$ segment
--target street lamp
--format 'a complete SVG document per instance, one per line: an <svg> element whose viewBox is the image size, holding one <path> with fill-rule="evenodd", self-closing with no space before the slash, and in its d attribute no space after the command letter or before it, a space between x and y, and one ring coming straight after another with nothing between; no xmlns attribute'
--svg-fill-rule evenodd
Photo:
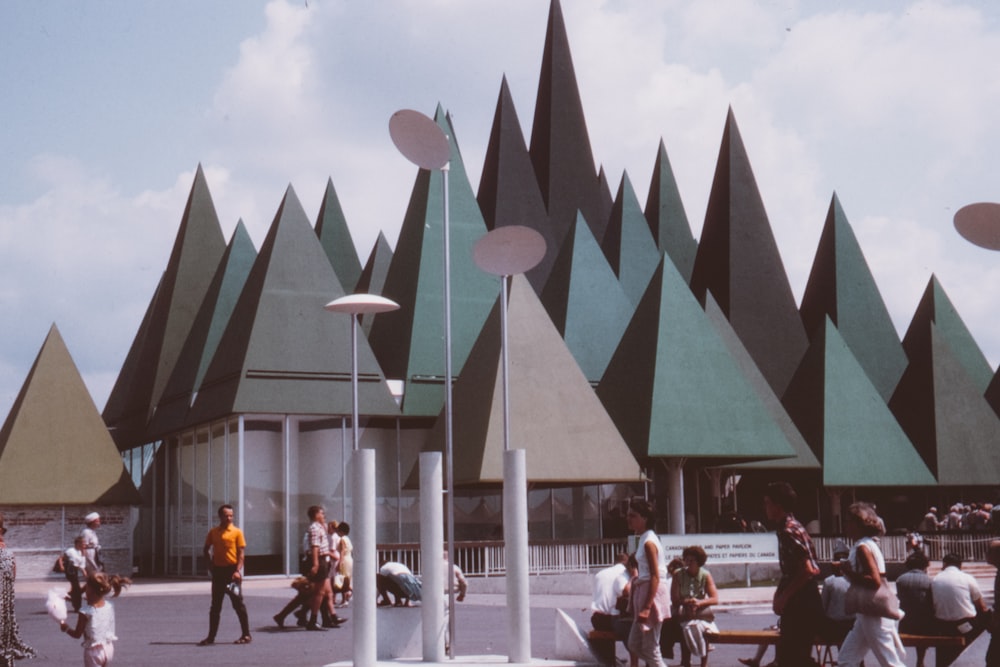
<svg viewBox="0 0 1000 667"><path fill-rule="evenodd" d="M497 228L483 236L476 244L473 251L474 261L480 269L501 278L500 306L504 445L503 464L503 515L505 548L507 612L510 642L509 661L513 663L525 663L531 660L527 494L525 455L524 449L510 450L509 365L507 322L508 290L507 284L510 276L526 272L538 264L545 255L546 245L542 235L527 226L511 225Z"/></svg>
<svg viewBox="0 0 1000 667"><path fill-rule="evenodd" d="M356 553L355 568L352 579L356 594L354 598L353 628L354 664L363 667L375 667L377 660L376 608L376 575L377 561L375 527L375 506L376 502L374 449L359 449L358 381L357 340L358 318L361 314L386 312L398 309L398 304L381 296L366 294L356 294L338 298L326 304L325 309L330 312L350 314L351 318L351 373L353 450L351 466L355 506L352 517L356 526L354 548Z"/></svg>
<svg viewBox="0 0 1000 667"><path fill-rule="evenodd" d="M1000 204L981 202L964 206L954 215L954 224L958 232L968 241L983 248L1000 251Z"/></svg>
<svg viewBox="0 0 1000 667"><path fill-rule="evenodd" d="M448 632L451 639L448 648L448 658L454 658L455 629L455 593L452 573L455 563L453 451L451 321L451 287L449 213L449 166L451 150L448 138L440 127L430 118L415 110L404 109L394 113L389 120L390 135L395 146L407 159L419 167L428 170L440 170L442 175L443 219L444 326L445 386L445 466L447 502L446 506L446 537L448 556Z"/></svg>

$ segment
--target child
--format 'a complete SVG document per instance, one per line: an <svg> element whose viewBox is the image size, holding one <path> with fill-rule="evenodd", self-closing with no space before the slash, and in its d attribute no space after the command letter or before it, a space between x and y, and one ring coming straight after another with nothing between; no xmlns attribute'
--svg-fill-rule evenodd
<svg viewBox="0 0 1000 667"><path fill-rule="evenodd" d="M74 546L66 549L63 557L64 573L71 586L70 597L74 611L79 611L82 602L83 592L83 584L86 580L86 558L85 554L86 542L84 536L77 536L74 541Z"/></svg>
<svg viewBox="0 0 1000 667"><path fill-rule="evenodd" d="M122 588L131 584L131 580L117 575L107 575L101 572L94 572L88 575L84 591L86 602L80 609L76 628L70 629L64 620L60 624L60 630L75 638L84 637L84 667L104 667L110 664L114 656L115 626L115 618L113 605L104 599L109 592L114 591L114 597L118 597Z"/></svg>

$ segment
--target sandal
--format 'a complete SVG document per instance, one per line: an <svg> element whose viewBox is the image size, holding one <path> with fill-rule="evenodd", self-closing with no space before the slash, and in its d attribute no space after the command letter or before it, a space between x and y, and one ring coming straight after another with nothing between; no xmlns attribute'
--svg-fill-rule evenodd
<svg viewBox="0 0 1000 667"><path fill-rule="evenodd" d="M234 641L234 644L240 644L238 645L246 644L250 644L252 641L252 637L249 635L245 635Z"/></svg>

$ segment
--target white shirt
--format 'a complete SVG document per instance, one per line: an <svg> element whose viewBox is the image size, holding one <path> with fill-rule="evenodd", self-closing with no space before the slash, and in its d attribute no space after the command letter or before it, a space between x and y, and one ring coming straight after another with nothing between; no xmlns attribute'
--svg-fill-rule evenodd
<svg viewBox="0 0 1000 667"><path fill-rule="evenodd" d="M948 566L934 577L932 581L932 594L935 618L945 621L956 621L977 616L975 602L982 598L982 594L974 577L962 571L957 566Z"/></svg>
<svg viewBox="0 0 1000 667"><path fill-rule="evenodd" d="M661 582L667 581L666 565L665 554L659 539L653 530L648 530L640 536L638 547L636 553L636 560L638 564L638 578L641 580L648 580L651 576L651 564L647 562L645 546L647 542L653 541L657 549L658 563L652 564L657 568Z"/></svg>
<svg viewBox="0 0 1000 667"><path fill-rule="evenodd" d="M617 564L598 571L594 576L593 585L593 598L591 607L593 611L609 615L619 615L619 611L616 607L617 600L622 593L629 580L629 576L624 564Z"/></svg>
<svg viewBox="0 0 1000 667"><path fill-rule="evenodd" d="M407 574L412 574L408 567L401 563L389 561L383 564L379 569L379 573L386 576L395 576Z"/></svg>
<svg viewBox="0 0 1000 667"><path fill-rule="evenodd" d="M115 632L115 616L113 606L108 600L100 607L95 607L84 603L79 612L89 618L84 630L83 646L89 648L98 645L109 645L117 639Z"/></svg>

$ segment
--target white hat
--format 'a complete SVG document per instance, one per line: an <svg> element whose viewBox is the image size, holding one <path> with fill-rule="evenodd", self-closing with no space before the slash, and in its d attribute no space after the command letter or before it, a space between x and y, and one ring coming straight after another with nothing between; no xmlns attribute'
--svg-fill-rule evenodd
<svg viewBox="0 0 1000 667"><path fill-rule="evenodd" d="M87 514L84 518L85 523L90 523L96 521L100 519L100 514L96 512L92 512Z"/></svg>

